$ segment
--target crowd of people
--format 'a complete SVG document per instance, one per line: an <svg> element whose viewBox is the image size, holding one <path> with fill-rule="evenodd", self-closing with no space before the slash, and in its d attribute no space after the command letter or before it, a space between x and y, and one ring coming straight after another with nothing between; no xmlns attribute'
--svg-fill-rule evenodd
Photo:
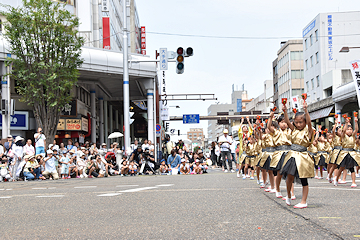
<svg viewBox="0 0 360 240"><path fill-rule="evenodd" d="M312 127L310 118L307 108L306 102L304 102L304 112L296 112L293 119L289 119L286 106L283 106L283 112L279 114L275 117L273 110L270 114L269 118L263 122L259 116L255 124L250 124L244 125L244 118L242 118L239 130L239 143L236 150L238 167L237 177L254 179L254 174L256 171L257 182L266 192L275 193L276 198L282 198L290 206L291 200L295 200L294 189L294 183L297 182L303 186L302 197L301 202L295 205L294 208L307 208L307 198L309 191L308 178L323 179L323 171L326 167L328 173L327 180L335 186L346 183L347 170L351 173L352 182L351 187L353 188L357 187L355 179L359 177L360 155L360 141L358 133L358 121L357 114L354 114L354 128L350 123L350 118L344 115L345 121L343 125L335 123L331 132L320 126L316 129ZM286 183L286 193L283 197L279 187L283 178ZM227 131L224 131L224 138L219 139L222 145L225 140L220 140L227 138ZM250 123L249 117L246 122ZM221 155L228 155L227 152ZM268 188L265 187L270 184Z"/></svg>

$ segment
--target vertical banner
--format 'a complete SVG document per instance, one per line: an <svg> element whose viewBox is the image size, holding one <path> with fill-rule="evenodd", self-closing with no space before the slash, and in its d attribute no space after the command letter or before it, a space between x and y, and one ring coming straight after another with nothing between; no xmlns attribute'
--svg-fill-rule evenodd
<svg viewBox="0 0 360 240"><path fill-rule="evenodd" d="M111 49L110 44L110 22L109 17L103 17L103 48L109 50Z"/></svg>
<svg viewBox="0 0 360 240"><path fill-rule="evenodd" d="M351 70L353 77L354 82L357 94L358 104L360 109L360 67L359 69L360 64L360 60L355 60L351 62L350 61L351 66Z"/></svg>
<svg viewBox="0 0 360 240"><path fill-rule="evenodd" d="M300 108L299 100L298 96L294 96L291 98L292 102L292 107L299 110Z"/></svg>
<svg viewBox="0 0 360 240"><path fill-rule="evenodd" d="M146 55L146 37L145 26L141 26L141 54Z"/></svg>

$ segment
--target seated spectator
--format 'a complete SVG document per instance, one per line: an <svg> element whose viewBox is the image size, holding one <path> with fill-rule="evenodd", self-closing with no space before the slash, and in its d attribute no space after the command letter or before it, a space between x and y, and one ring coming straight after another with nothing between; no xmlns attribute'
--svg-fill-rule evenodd
<svg viewBox="0 0 360 240"><path fill-rule="evenodd" d="M28 161L28 159L30 155L25 155L21 160L16 171L16 177L15 177L16 179L22 181L26 179L24 179L24 175L23 171L27 161Z"/></svg>
<svg viewBox="0 0 360 240"><path fill-rule="evenodd" d="M96 168L94 163L93 160L94 159L90 159L87 161L86 168L86 173L88 176L88 178L97 177L98 177L98 173L96 172ZM91 158L93 158L92 156Z"/></svg>
<svg viewBox="0 0 360 240"><path fill-rule="evenodd" d="M70 159L69 171L69 175L68 178L72 178L70 177L75 174L76 179L77 178L81 178L79 176L78 170L76 164L76 156L72 156Z"/></svg>
<svg viewBox="0 0 360 240"><path fill-rule="evenodd" d="M4 180L8 181L12 178L10 170L9 171L8 160L7 158L4 154L1 159L0 166L0 182L3 182Z"/></svg>
<svg viewBox="0 0 360 240"><path fill-rule="evenodd" d="M120 170L121 176L126 176L129 172L129 166L127 160L123 160Z"/></svg>
<svg viewBox="0 0 360 240"><path fill-rule="evenodd" d="M110 174L110 176L117 175L119 174L118 169L118 165L117 167L116 161L115 154L111 152L108 152L105 157L106 162L105 167L105 172L106 170L105 177L108 177Z"/></svg>
<svg viewBox="0 0 360 240"><path fill-rule="evenodd" d="M162 159L160 163L160 169L159 167L160 174L161 174L163 175L168 173L169 171L168 172L168 167L165 162L165 159Z"/></svg>
<svg viewBox="0 0 360 240"><path fill-rule="evenodd" d="M195 165L193 167L193 174L201 174L203 173L202 168L202 166L200 164L200 160L196 159L198 160L195 160Z"/></svg>
<svg viewBox="0 0 360 240"><path fill-rule="evenodd" d="M54 181L59 179L59 176L55 165L56 161L56 159L53 155L53 151L51 150L47 150L47 156L48 157L44 158L45 166L45 171L43 172L43 176L48 179L50 179L50 175ZM39 154L41 156L36 156L39 157L43 157Z"/></svg>
<svg viewBox="0 0 360 240"><path fill-rule="evenodd" d="M59 162L61 165L61 173L62 179L64 179L68 177L69 175L69 171L70 159L72 155L70 154L71 155L66 155L61 158ZM73 149L71 149L69 153L76 150Z"/></svg>
<svg viewBox="0 0 360 240"><path fill-rule="evenodd" d="M175 176L178 172L178 169L180 165L181 161L181 159L179 155L177 154L175 149L173 149L172 148L171 153L168 157L167 162L168 166L171 170L171 174L175 174Z"/></svg>
<svg viewBox="0 0 360 240"><path fill-rule="evenodd" d="M141 164L145 164L144 167L144 171L146 174L150 174L151 173L156 174L155 170L156 171L159 167L159 164L155 161L155 157L150 153L149 149L146 148L144 153L141 156Z"/></svg>
<svg viewBox="0 0 360 240"><path fill-rule="evenodd" d="M188 164L187 164L185 159L183 159L181 160L180 169L180 174L182 174L186 175L190 173L190 168Z"/></svg>
<svg viewBox="0 0 360 240"><path fill-rule="evenodd" d="M101 150L106 153L107 151L107 144L106 143L102 143L102 144L99 150Z"/></svg>
<svg viewBox="0 0 360 240"><path fill-rule="evenodd" d="M130 161L129 172L131 177L132 176L136 176L137 172L137 167L134 161Z"/></svg>
<svg viewBox="0 0 360 240"><path fill-rule="evenodd" d="M35 160L35 156L34 155L26 157L28 158L27 164L26 162L23 172L24 176L26 180L35 180L33 179L41 180L40 177L40 167L39 163Z"/></svg>
<svg viewBox="0 0 360 240"><path fill-rule="evenodd" d="M95 170L98 174L98 178L100 177L104 177L105 173L105 165L102 160L100 156L101 155L96 155L95 158L96 156L96 161L94 162L95 166Z"/></svg>
<svg viewBox="0 0 360 240"><path fill-rule="evenodd" d="M80 154L80 158L78 160L77 158L76 164L78 172L78 174L79 174L81 178L86 178L87 176L85 169L86 169L86 163L85 156L84 154Z"/></svg>
<svg viewBox="0 0 360 240"><path fill-rule="evenodd" d="M142 155L143 151L141 145L138 145L137 149L136 149L132 152L130 156L129 161L135 161L136 165L139 166L140 156Z"/></svg>
<svg viewBox="0 0 360 240"><path fill-rule="evenodd" d="M197 152L197 155L200 162L200 164L202 167L203 173L207 173L208 165L207 167L207 162L202 150L200 148Z"/></svg>

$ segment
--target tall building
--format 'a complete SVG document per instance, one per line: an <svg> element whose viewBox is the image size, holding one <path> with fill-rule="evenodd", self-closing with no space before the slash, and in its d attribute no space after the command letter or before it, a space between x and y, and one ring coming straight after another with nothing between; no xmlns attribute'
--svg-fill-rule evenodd
<svg viewBox="0 0 360 240"><path fill-rule="evenodd" d="M282 98L287 98L289 101L291 97L300 95L304 92L303 69L303 46L302 40L289 40L285 42L281 42L281 46L277 53L277 59L273 63L273 73L274 95L275 93L274 99L276 106L280 108Z"/></svg>
<svg viewBox="0 0 360 240"><path fill-rule="evenodd" d="M352 50L347 53L340 53L341 47L350 47L359 46L360 40L360 11L355 12L345 12L323 13L319 14L305 26L302 32L303 37L304 65L304 73L305 91L308 96L309 109L312 120L316 120L318 124L321 123L328 127L330 122L334 122L333 117L327 117L333 113L334 104L340 114L345 107L346 111L358 109L355 91L355 86L351 83L352 79L349 62L359 58L359 50ZM340 86L341 90L337 90Z"/></svg>
<svg viewBox="0 0 360 240"><path fill-rule="evenodd" d="M255 98L249 103L246 106L247 111L260 111L263 113L269 113L270 111L273 107L273 100L274 90L273 81L271 80L265 80L263 85L264 89L264 91L262 94Z"/></svg>
<svg viewBox="0 0 360 240"><path fill-rule="evenodd" d="M234 85L232 87L231 100L231 104L223 103L211 104L208 109L208 116L215 116L220 114L223 115L234 115L234 113L239 112L246 111L246 104L252 101L248 99L248 95L246 90L245 90L243 85L241 90L235 90ZM215 120L208 120L208 142L216 141L218 137L222 134L224 128L228 128L230 124L220 124Z"/></svg>
<svg viewBox="0 0 360 240"><path fill-rule="evenodd" d="M200 142L204 140L203 128L190 128L190 129L187 133L187 137L189 140L194 142L195 141L200 141Z"/></svg>

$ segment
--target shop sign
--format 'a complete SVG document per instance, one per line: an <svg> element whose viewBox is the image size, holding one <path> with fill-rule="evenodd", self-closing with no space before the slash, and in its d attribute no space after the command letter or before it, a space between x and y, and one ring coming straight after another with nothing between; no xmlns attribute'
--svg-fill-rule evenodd
<svg viewBox="0 0 360 240"><path fill-rule="evenodd" d="M88 119L83 117L81 119L81 127L82 125L81 130L87 132L88 132Z"/></svg>
<svg viewBox="0 0 360 240"><path fill-rule="evenodd" d="M81 129L81 120L79 119L66 119L66 130L80 131Z"/></svg>
<svg viewBox="0 0 360 240"><path fill-rule="evenodd" d="M351 70L353 77L354 82L357 94L357 97L359 106L360 108L360 60L356 60L351 62L350 61L351 66Z"/></svg>
<svg viewBox="0 0 360 240"><path fill-rule="evenodd" d="M57 130L65 130L65 119L59 119L58 125L57 126Z"/></svg>
<svg viewBox="0 0 360 240"><path fill-rule="evenodd" d="M15 111L15 114L11 116L10 117L10 130L28 130L29 128L28 122L29 120L28 112L26 111ZM2 129L2 116L0 113L0 129Z"/></svg>

